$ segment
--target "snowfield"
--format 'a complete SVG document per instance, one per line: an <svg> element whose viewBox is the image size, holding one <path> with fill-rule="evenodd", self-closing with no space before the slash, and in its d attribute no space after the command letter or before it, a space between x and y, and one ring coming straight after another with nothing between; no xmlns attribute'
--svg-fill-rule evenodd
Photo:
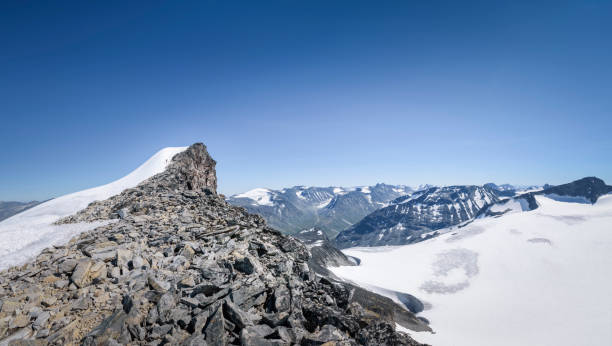
<svg viewBox="0 0 612 346"><path fill-rule="evenodd" d="M503 207L514 211L499 217L480 218L461 229L454 228L436 238L407 246L345 249L345 254L361 258L361 266L328 268L336 275L361 285L409 293L422 300L427 308L418 315L428 319L436 334L409 332L418 341L436 345L591 345L612 346L612 195L601 196L595 205L560 201L543 196L535 196L540 208L532 211L522 211L523 205L512 203Z"/></svg>
<svg viewBox="0 0 612 346"><path fill-rule="evenodd" d="M236 195L232 197L239 198L249 198L253 200L255 204L263 205L268 206L273 206L273 203L271 199L271 191L267 189L263 188L257 188L252 190L251 190L244 193ZM303 198L300 194L297 196Z"/></svg>
<svg viewBox="0 0 612 346"><path fill-rule="evenodd" d="M174 155L187 149L187 147L170 147L162 149L140 166L125 177L108 184L55 198L0 222L0 270L5 269L10 266L21 264L35 256L47 247L67 242L74 236L80 233L101 226L104 222L64 225L53 225L53 223L61 218L71 215L84 208L93 201L106 199L136 185L154 175L163 172Z"/></svg>

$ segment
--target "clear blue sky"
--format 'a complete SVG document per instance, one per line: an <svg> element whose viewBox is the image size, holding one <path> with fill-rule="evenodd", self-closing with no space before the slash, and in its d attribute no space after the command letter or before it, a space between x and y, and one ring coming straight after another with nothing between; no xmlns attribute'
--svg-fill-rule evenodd
<svg viewBox="0 0 612 346"><path fill-rule="evenodd" d="M612 1L539 2L337 1L142 1L3 1L0 5L0 200L43 199L106 183L127 174L162 147L204 142L217 162L221 193L230 194L261 186L274 188L293 185L361 185L379 182L411 184L446 184L504 182L521 184L560 183L595 174L612 184Z"/></svg>

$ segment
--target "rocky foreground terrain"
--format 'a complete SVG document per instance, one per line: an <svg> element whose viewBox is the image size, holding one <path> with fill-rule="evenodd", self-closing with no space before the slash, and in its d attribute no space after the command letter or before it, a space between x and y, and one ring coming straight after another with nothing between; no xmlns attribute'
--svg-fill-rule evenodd
<svg viewBox="0 0 612 346"><path fill-rule="evenodd" d="M291 345L419 345L406 334L396 331L392 315L361 306L352 286L317 276L308 264L310 256L308 248L298 240L284 236L267 226L261 217L249 214L242 208L229 205L216 192L215 163L202 144L196 144L176 156L165 171L107 200L92 203L84 210L58 222L63 223L109 220L107 224L79 235L64 245L46 249L34 260L20 267L14 267L0 273L0 345L116 345L121 344L144 345Z"/></svg>

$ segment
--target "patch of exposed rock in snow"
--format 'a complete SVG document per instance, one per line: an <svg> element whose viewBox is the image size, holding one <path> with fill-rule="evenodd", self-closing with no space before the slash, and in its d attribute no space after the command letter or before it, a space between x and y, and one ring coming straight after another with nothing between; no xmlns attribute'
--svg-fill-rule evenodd
<svg viewBox="0 0 612 346"><path fill-rule="evenodd" d="M514 345L518 344L541 345L612 345L612 278L609 273L612 263L612 195L604 195L594 204L560 202L544 196L536 196L539 209L523 212L523 205L510 204L515 212L496 217L488 217L477 219L462 228L442 231L440 236L416 244L393 247L365 248L352 248L344 250L345 254L361 259L361 266L329 268L334 274L352 282L412 294L423 301L427 307L420 315L428 319L435 333L410 333L416 340L435 345Z"/></svg>
<svg viewBox="0 0 612 346"><path fill-rule="evenodd" d="M54 225L53 223L61 218L71 215L84 208L93 201L106 199L136 185L154 175L163 172L174 155L185 150L188 147L170 147L162 149L125 177L108 184L55 198L0 222L0 269L25 262L47 247L63 243L79 233L98 227L101 223L93 223L65 225Z"/></svg>

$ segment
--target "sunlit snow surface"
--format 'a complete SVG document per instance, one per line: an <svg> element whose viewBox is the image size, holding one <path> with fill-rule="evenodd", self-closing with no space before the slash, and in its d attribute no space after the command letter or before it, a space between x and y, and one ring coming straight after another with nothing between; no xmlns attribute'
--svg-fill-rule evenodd
<svg viewBox="0 0 612 346"><path fill-rule="evenodd" d="M267 189L263 188L258 188L251 190L244 193L233 196L233 197L238 198L249 198L254 200L255 204L270 206L274 205L273 204L271 198L271 191ZM297 196L303 198L299 193Z"/></svg>
<svg viewBox="0 0 612 346"><path fill-rule="evenodd" d="M35 256L44 248L66 242L75 235L102 225L103 223L76 224L56 226L52 224L63 217L69 216L86 207L90 203L97 200L103 200L120 193L127 188L133 187L155 174L162 173L174 155L186 149L186 147L169 147L161 150L140 166L125 177L108 184L59 197L34 207L0 222L0 271L10 266L20 264Z"/></svg>
<svg viewBox="0 0 612 346"><path fill-rule="evenodd" d="M430 307L419 314L429 320L436 334L411 332L412 336L419 341L437 345L612 345L612 195L605 195L595 205L563 202L540 196L535 197L540 207L534 211L509 213L503 216L478 219L462 229L454 229L436 238L412 245L392 247L354 248L343 250L346 254L360 258L361 266L330 268L336 275L365 286L369 285L414 294Z"/></svg>

